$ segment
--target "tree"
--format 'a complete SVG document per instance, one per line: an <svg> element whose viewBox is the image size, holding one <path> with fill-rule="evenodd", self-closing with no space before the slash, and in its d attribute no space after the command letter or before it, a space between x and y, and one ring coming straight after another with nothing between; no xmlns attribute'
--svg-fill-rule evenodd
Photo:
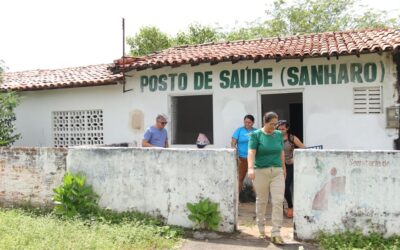
<svg viewBox="0 0 400 250"><path fill-rule="evenodd" d="M221 34L218 30L218 28L210 26L203 26L199 24L195 23L194 24L190 24L187 31L185 32L178 32L175 38L174 39L174 44L177 45L200 44L217 41L221 38Z"/></svg>
<svg viewBox="0 0 400 250"><path fill-rule="evenodd" d="M286 0L277 0L273 2L272 10L267 10L267 20L264 22L270 36L281 36L305 33L314 33L345 30L351 29L380 28L391 26L396 26L396 19L389 19L386 12L374 10L358 4L359 0L297 0L291 4L287 4Z"/></svg>
<svg viewBox="0 0 400 250"><path fill-rule="evenodd" d="M128 38L128 43L131 47L131 55L144 55L173 46L192 44L200 44L222 40L226 41L254 39L263 37L284 36L308 33L314 33L358 29L392 27L396 28L400 27L400 16L397 18L389 18L387 12L374 10L359 4L362 0L292 0L289 5L285 0L275 0L272 5L266 12L267 16L263 19L257 19L244 25L236 27L227 31L221 31L221 28L210 26L203 26L199 24L190 24L186 32L178 32L175 37L169 37L154 27L148 27L142 28L138 34L131 38Z"/></svg>
<svg viewBox="0 0 400 250"><path fill-rule="evenodd" d="M165 33L161 32L157 27L142 27L139 32L135 36L127 38L127 42L131 49L130 54L133 56L137 56L149 54L158 51L174 46L193 44L200 44L209 42L218 41L221 36L219 31L218 33L218 28L209 26L203 26L199 24L190 24L186 32L178 32L175 37L170 37Z"/></svg>
<svg viewBox="0 0 400 250"><path fill-rule="evenodd" d="M12 144L20 138L20 134L15 134L16 130L15 127L14 122L16 118L14 111L15 107L19 104L19 99L18 95L14 92L4 92L0 94L0 146L8 146Z"/></svg>
<svg viewBox="0 0 400 250"><path fill-rule="evenodd" d="M259 38L266 37L269 35L268 30L264 23L258 19L258 20L253 21L248 23L244 26L240 27L240 26L235 28L230 31L226 32L223 36L224 40L227 41L246 40Z"/></svg>
<svg viewBox="0 0 400 250"><path fill-rule="evenodd" d="M400 26L400 16L397 18L388 18L387 15L387 11L377 12L373 10L369 9L361 16L355 17L354 20L354 29L378 28L385 27L390 27L399 28Z"/></svg>
<svg viewBox="0 0 400 250"><path fill-rule="evenodd" d="M167 34L160 31L157 27L151 26L142 27L139 32L135 36L127 38L127 43L132 48L130 52L132 56L138 56L148 54L164 49L171 47L172 43L171 39L169 38Z"/></svg>
<svg viewBox="0 0 400 250"><path fill-rule="evenodd" d="M1 58L0 61L0 88L3 80L3 73L5 69L5 63Z"/></svg>

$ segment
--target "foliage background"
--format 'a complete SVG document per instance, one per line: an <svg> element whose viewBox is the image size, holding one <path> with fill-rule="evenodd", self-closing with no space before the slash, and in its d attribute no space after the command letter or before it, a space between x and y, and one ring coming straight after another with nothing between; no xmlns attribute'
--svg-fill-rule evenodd
<svg viewBox="0 0 400 250"><path fill-rule="evenodd" d="M195 23L190 24L186 30L179 32L174 36L170 36L156 27L152 26L147 26L143 27L133 36L126 39L131 49L129 53L133 56L139 56L148 54L175 46L199 44L212 42L254 39L265 37L285 36L309 33L316 33L334 31L341 31L353 29L382 28L388 27L395 28L400 28L400 14L395 18L388 17L387 12L375 10L362 5L362 0L297 0L291 1L279 0L275 0L270 8L265 11L266 15L248 23L243 26L238 26L232 29L225 30L217 25L214 26L202 25Z"/></svg>

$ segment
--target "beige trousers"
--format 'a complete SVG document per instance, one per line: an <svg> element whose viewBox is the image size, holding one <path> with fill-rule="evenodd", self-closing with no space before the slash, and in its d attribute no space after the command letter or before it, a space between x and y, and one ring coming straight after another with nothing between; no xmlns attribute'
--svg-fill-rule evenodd
<svg viewBox="0 0 400 250"><path fill-rule="evenodd" d="M285 185L283 171L281 167L268 167L270 168L255 169L255 178L253 182L256 192L256 219L260 234L265 235L265 221L266 207L269 197L269 193L271 193L272 209L272 214L271 218L272 228L271 237L279 236L283 221L283 206Z"/></svg>

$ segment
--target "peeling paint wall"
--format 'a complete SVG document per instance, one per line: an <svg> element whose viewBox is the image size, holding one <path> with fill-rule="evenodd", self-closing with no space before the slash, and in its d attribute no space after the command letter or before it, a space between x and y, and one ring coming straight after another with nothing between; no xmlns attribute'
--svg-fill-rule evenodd
<svg viewBox="0 0 400 250"><path fill-rule="evenodd" d="M69 149L67 160L67 169L73 172L84 171L89 183L100 196L100 206L118 211L136 210L165 218L166 223L188 227L192 227L192 222L188 219L187 202L197 202L202 198L208 198L212 201L218 203L223 219L218 230L231 233L235 229L237 213L237 179L235 151L231 149L205 149L201 150L193 149L168 149L146 148L108 148L79 147Z"/></svg>
<svg viewBox="0 0 400 250"><path fill-rule="evenodd" d="M24 205L43 206L51 206L52 202L51 198L53 194L53 189L60 184L66 168L66 158L67 150L58 148L14 148L0 147L0 206Z"/></svg>
<svg viewBox="0 0 400 250"><path fill-rule="evenodd" d="M295 163L294 172L294 184L295 234L298 239L313 239L320 231L332 233L338 231L361 229L364 233L373 232L378 232L388 236L395 234L400 234L400 202L398 198L400 191L400 151L350 151L328 150L302 150L296 149L294 156Z"/></svg>

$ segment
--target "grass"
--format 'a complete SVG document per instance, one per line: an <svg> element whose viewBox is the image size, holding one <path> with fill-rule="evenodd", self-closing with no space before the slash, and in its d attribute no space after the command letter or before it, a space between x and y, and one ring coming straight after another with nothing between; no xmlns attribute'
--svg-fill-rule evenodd
<svg viewBox="0 0 400 250"><path fill-rule="evenodd" d="M10 210L0 209L0 249L173 249L180 245L183 233L182 228L163 225L160 221L145 215L135 212L131 212L118 214L110 211L101 211L99 215L88 220L78 218L70 219L65 219L37 210L28 210L16 209Z"/></svg>
<svg viewBox="0 0 400 250"><path fill-rule="evenodd" d="M319 247L322 249L352 250L354 249L377 250L396 250L400 249L400 236L396 236L385 238L380 234L376 233L372 233L365 237L361 232L343 232L345 233L329 234L322 234L318 237Z"/></svg>

